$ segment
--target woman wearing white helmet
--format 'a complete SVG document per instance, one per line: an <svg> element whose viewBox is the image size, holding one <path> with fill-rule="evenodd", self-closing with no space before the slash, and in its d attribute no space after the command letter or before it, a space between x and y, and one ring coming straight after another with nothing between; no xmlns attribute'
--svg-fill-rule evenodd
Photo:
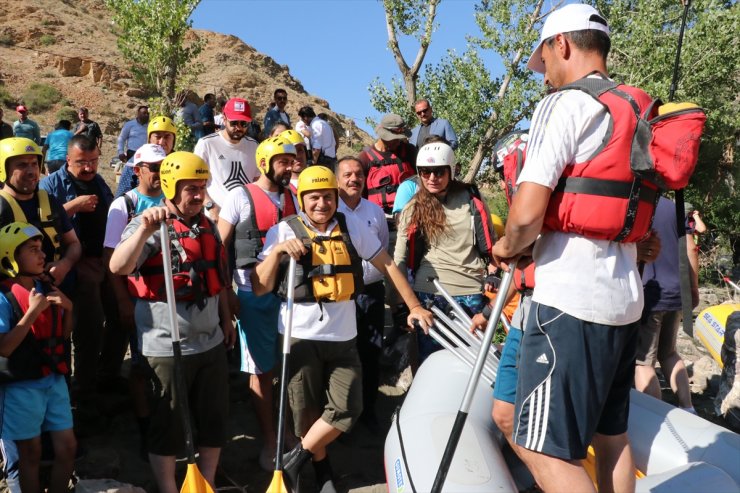
<svg viewBox="0 0 740 493"><path fill-rule="evenodd" d="M436 290L430 278L438 279L458 302L472 313L477 313L484 305L483 284L495 235L488 210L475 187L455 180L455 155L451 147L442 141L424 145L418 152L416 164L419 177L419 187L414 197L401 212L398 222L398 233L394 257L396 263L405 265L414 275L414 290L422 303L431 303L444 310L448 305L441 296L435 294ZM429 335L419 333L419 364L431 353L441 348Z"/></svg>

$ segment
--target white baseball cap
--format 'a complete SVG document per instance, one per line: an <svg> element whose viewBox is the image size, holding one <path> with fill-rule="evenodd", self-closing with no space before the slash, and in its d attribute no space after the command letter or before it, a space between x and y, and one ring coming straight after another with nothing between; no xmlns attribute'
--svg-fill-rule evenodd
<svg viewBox="0 0 740 493"><path fill-rule="evenodd" d="M549 14L543 25L539 42L529 59L527 66L530 70L544 74L545 72L545 67L541 59L541 52L543 43L548 39L560 33L565 33L583 30L596 30L601 31L609 35L610 31L605 19L594 7L584 4L569 4Z"/></svg>
<svg viewBox="0 0 740 493"><path fill-rule="evenodd" d="M160 163L167 157L165 150L160 145L154 144L144 144L136 150L133 158L133 162L129 161L126 165L133 166L139 166L143 163Z"/></svg>

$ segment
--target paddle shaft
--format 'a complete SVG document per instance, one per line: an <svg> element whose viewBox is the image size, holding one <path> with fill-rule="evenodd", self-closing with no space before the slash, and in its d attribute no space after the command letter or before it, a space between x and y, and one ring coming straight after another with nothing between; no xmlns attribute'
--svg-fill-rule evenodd
<svg viewBox="0 0 740 493"><path fill-rule="evenodd" d="M187 391L182 366L182 356L180 339L172 274L172 265L169 236L167 222L163 221L160 225L160 236L167 303L172 342L174 362L174 374L175 388L181 413L188 456L188 463L195 464L195 451L193 442Z"/></svg>
<svg viewBox="0 0 740 493"><path fill-rule="evenodd" d="M685 223L686 216L684 196L684 189L675 190L675 208L678 239L679 271L683 323L683 329L686 334L693 338L693 305L691 291L690 265L688 259ZM691 0L682 0L684 7L678 40L671 84L669 94L669 101L674 101L679 75L680 59L686 23Z"/></svg>
<svg viewBox="0 0 740 493"><path fill-rule="evenodd" d="M284 444L285 416L287 405L287 388L289 372L289 364L290 342L292 331L294 304L295 280L296 260L291 257L288 271L287 318L283 338L283 349L279 406L276 454L275 465L275 471L282 471L283 466L282 451Z"/></svg>
<svg viewBox="0 0 740 493"><path fill-rule="evenodd" d="M478 381L494 336L495 328L505 305L506 296L497 296L487 325L486 332L479 351L453 427L432 487L432 493L441 493L447 475L469 411ZM508 271L504 273L499 289L499 293L508 293L512 281L515 264L511 264Z"/></svg>

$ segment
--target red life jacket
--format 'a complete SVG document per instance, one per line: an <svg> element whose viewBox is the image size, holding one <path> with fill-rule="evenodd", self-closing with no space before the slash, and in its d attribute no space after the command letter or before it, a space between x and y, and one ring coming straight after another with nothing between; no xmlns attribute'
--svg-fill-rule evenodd
<svg viewBox="0 0 740 493"><path fill-rule="evenodd" d="M480 197L480 193L475 185L465 185L469 195L469 205L473 221L474 244L481 258L487 263L491 260L491 250L496 240L495 234L490 215L485 204ZM412 222L407 229L407 246L406 265L415 272L419 269L422 259L428 251L428 246L420 228Z"/></svg>
<svg viewBox="0 0 740 493"><path fill-rule="evenodd" d="M201 309L205 307L206 299L219 293L226 286L225 274L226 256L214 225L205 215L201 214L198 223L191 228L177 218L169 228L175 295L177 301L192 301ZM162 255L158 253L146 260L138 270L129 276L129 291L132 296L146 300L165 301L166 297Z"/></svg>
<svg viewBox="0 0 740 493"><path fill-rule="evenodd" d="M382 154L372 146L366 147L362 150L369 159L366 183L367 199L381 207L386 214L391 214L397 190L401 182L415 174L415 166L408 162L408 145L401 142L399 154L391 153L391 158L384 158Z"/></svg>
<svg viewBox="0 0 740 493"><path fill-rule="evenodd" d="M28 357L40 356L37 375L29 378L41 378L52 373L69 374L69 368L66 362L64 344L65 340L63 332L62 310L55 306L51 306L40 313L31 326L30 333L38 343L37 348L43 354L29 355L23 355ZM9 301L16 324L28 310L29 304L30 291L10 278L0 283L0 289Z"/></svg>
<svg viewBox="0 0 740 493"><path fill-rule="evenodd" d="M237 268L247 268L253 266L257 261L257 256L262 250L268 230L283 218L297 214L290 189L286 188L280 192L280 207L276 206L265 191L254 183L245 185L245 189L251 212L249 220L239 222L235 227L234 240L234 249Z"/></svg>
<svg viewBox="0 0 740 493"><path fill-rule="evenodd" d="M652 101L643 90L600 78L585 78L560 88L582 90L598 100L607 110L611 116L611 126L598 153L586 161L567 166L551 196L545 216L543 230L570 232L589 238L623 242L636 242L642 239L649 233L659 193L658 185L633 173L633 167L643 150L632 145L639 118Z"/></svg>

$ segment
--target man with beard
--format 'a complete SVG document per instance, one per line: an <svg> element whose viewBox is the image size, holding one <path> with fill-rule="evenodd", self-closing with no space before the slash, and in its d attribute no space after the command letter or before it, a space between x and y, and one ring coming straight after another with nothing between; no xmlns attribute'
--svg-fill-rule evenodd
<svg viewBox="0 0 740 493"><path fill-rule="evenodd" d="M74 373L79 399L91 398L94 391L98 369L98 360L103 342L105 313L103 308L102 287L105 277L105 268L103 262L103 245L108 207L113 199L112 192L101 176L97 174L100 151L96 143L81 134L72 138L69 143L66 165L42 180L39 186L62 204L73 225L82 245L82 255L76 266L77 277L74 288L73 299L75 305L87 307L83 310L76 310L73 340L75 352ZM105 367L101 369L101 374L111 378L117 375L123 355L118 358L100 358ZM110 329L107 336L116 336ZM82 404L94 404L90 401Z"/></svg>
<svg viewBox="0 0 740 493"><path fill-rule="evenodd" d="M160 165L167 155L163 147L156 144L145 144L136 151L131 166L138 180L138 187L115 199L111 205L108 213L104 245L104 266L109 267L113 251L120 241L123 231L132 218L149 208L160 204L164 198L159 175ZM141 455L146 455L146 433L149 421L149 406L146 388L149 372L145 359L142 357L136 336L136 328L134 322L134 306L132 297L127 288L126 276L113 275L108 268L106 273L115 297L115 305L118 315L117 319L123 333L129 337L132 359L129 387L141 437Z"/></svg>
<svg viewBox="0 0 740 493"><path fill-rule="evenodd" d="M136 149L146 143L147 135L147 125L149 121L149 108L145 105L140 105L137 110L137 114L135 119L127 121L123 126L118 139L117 147L119 160L126 163L133 155Z"/></svg>
<svg viewBox="0 0 740 493"><path fill-rule="evenodd" d="M238 287L239 315L238 329L241 348L241 370L250 373L250 386L259 423L262 431L264 444L259 459L260 466L267 470L272 470L275 453L276 432L272 414L272 384L277 353L277 325L280 300L270 292L258 297L252 291L250 277L258 255L261 251L267 230L282 218L297 213L288 187L296 154L296 147L282 136L264 140L257 149L257 162L261 175L255 182L231 190L221 211L218 223L219 233L227 250L234 252L235 264L234 280ZM234 248L230 249L233 240Z"/></svg>
<svg viewBox="0 0 740 493"><path fill-rule="evenodd" d="M306 168L308 152L305 142L302 136L297 130L290 129L281 133L279 136L287 140L296 147L296 157L293 164L289 187L292 195L296 210L299 210L297 199L297 188L298 178L301 172Z"/></svg>
<svg viewBox="0 0 740 493"><path fill-rule="evenodd" d="M246 99L234 98L227 101L223 111L225 118L225 128L217 133L206 136L199 140L193 152L206 162L211 172L211 177L208 184L205 206L206 211L212 220L217 220L221 206L225 203L228 192L253 181L259 175L255 161L255 154L258 144L256 140L246 136L249 124L252 120L250 107Z"/></svg>

